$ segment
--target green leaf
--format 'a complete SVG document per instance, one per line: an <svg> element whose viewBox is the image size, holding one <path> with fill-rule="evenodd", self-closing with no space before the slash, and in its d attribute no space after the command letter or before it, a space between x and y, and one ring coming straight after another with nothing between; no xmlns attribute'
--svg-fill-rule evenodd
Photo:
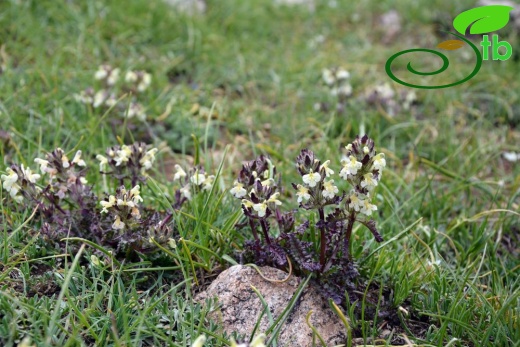
<svg viewBox="0 0 520 347"><path fill-rule="evenodd" d="M514 7L499 5L490 5L488 6L484 6L471 9L460 14L453 20L453 25L456 30L463 35L465 35L467 28L471 26L470 30L470 34L482 34L492 32L500 29L506 25L509 21L509 13Z"/></svg>

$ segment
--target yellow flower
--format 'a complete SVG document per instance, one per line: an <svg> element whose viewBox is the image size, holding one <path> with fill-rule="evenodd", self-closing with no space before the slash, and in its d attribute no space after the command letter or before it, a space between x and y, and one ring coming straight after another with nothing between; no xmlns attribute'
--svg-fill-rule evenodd
<svg viewBox="0 0 520 347"><path fill-rule="evenodd" d="M184 171L180 165L176 164L175 166L176 172L174 175L174 180L178 180L187 176L186 172Z"/></svg>
<svg viewBox="0 0 520 347"><path fill-rule="evenodd" d="M296 202L301 203L303 200L308 201L310 198L310 196L308 188L305 187L299 184L297 185L298 191L296 194L298 198Z"/></svg>
<svg viewBox="0 0 520 347"><path fill-rule="evenodd" d="M378 153L374 158L373 164L373 168L381 172L386 165L385 155L382 153Z"/></svg>
<svg viewBox="0 0 520 347"><path fill-rule="evenodd" d="M82 167L86 166L85 160L81 159L82 151L80 150L78 150L75 155L72 161L72 163L74 163L78 165L78 166L82 166Z"/></svg>
<svg viewBox="0 0 520 347"><path fill-rule="evenodd" d="M116 230L120 230L124 229L125 225L121 220L119 215L117 215L114 222L112 226L112 228Z"/></svg>
<svg viewBox="0 0 520 347"><path fill-rule="evenodd" d="M140 164L143 166L144 170L149 170L152 166L152 165L155 160L155 154L156 154L158 150L157 148L153 148L149 150L140 161Z"/></svg>
<svg viewBox="0 0 520 347"><path fill-rule="evenodd" d="M115 196L111 195L110 197L109 195L109 200L107 201L101 201L100 203L103 208L101 212L102 213L107 213L109 208L114 206L116 202L116 200Z"/></svg>
<svg viewBox="0 0 520 347"><path fill-rule="evenodd" d="M321 171L323 169L325 170L326 176L327 177L328 177L333 174L334 174L334 171L329 168L330 160L326 160L320 167L319 170Z"/></svg>
<svg viewBox="0 0 520 347"><path fill-rule="evenodd" d="M361 182L361 187L366 187L369 191L378 185L378 181L372 176L374 176L371 172L364 175L363 174L363 179Z"/></svg>
<svg viewBox="0 0 520 347"><path fill-rule="evenodd" d="M253 208L256 212L257 211L259 217L264 217L266 214L267 204L264 202L256 204L255 205L254 203Z"/></svg>
<svg viewBox="0 0 520 347"><path fill-rule="evenodd" d="M200 335L194 342L192 345L192 347L203 347L203 346L206 341L206 337L204 335Z"/></svg>
<svg viewBox="0 0 520 347"><path fill-rule="evenodd" d="M321 181L321 176L319 173L310 171L312 172L303 176L302 178L304 183L308 184L310 188L311 187L315 187L317 184L317 183Z"/></svg>
<svg viewBox="0 0 520 347"><path fill-rule="evenodd" d="M129 146L123 145L121 149L116 152L115 160L116 162L116 166L120 166L123 163L129 162L128 161L131 154L131 150Z"/></svg>
<svg viewBox="0 0 520 347"><path fill-rule="evenodd" d="M100 171L104 171L104 166L105 168L108 164L108 159L105 157L101 155L97 155L96 158L96 159L100 161L99 168L100 166Z"/></svg>
<svg viewBox="0 0 520 347"><path fill-rule="evenodd" d="M282 203L282 202L278 200L278 198L280 194L279 192L275 192L267 201L267 203L274 203L276 205L281 205Z"/></svg>
<svg viewBox="0 0 520 347"><path fill-rule="evenodd" d="M17 184L18 176L11 168L7 168L6 172L7 172L8 175L1 175L1 179L3 180L3 186L10 194L10 195L15 201L20 202L23 200L23 196L17 196L18 191L22 188Z"/></svg>
<svg viewBox="0 0 520 347"><path fill-rule="evenodd" d="M357 160L354 156L349 156L351 157L342 160L343 169L340 172L340 177L341 177L346 180L348 179L350 175L356 175L358 171L358 170L362 168L362 163L358 161Z"/></svg>
<svg viewBox="0 0 520 347"><path fill-rule="evenodd" d="M140 195L140 187L141 186L137 185L130 190L130 195L134 203L136 204L143 201L142 197Z"/></svg>
<svg viewBox="0 0 520 347"><path fill-rule="evenodd" d="M250 201L246 199L242 199L242 205L246 208L252 208L254 204Z"/></svg>
<svg viewBox="0 0 520 347"><path fill-rule="evenodd" d="M338 187L334 185L334 180L330 180L325 182L324 183L324 188L323 193L322 193L325 198L329 198L331 199L335 197L335 193L336 194L339 192Z"/></svg>
<svg viewBox="0 0 520 347"><path fill-rule="evenodd" d="M246 189L242 188L244 187L243 184L236 181L235 182L234 186L230 191L230 192L233 196L237 198L241 198L245 196L247 193Z"/></svg>

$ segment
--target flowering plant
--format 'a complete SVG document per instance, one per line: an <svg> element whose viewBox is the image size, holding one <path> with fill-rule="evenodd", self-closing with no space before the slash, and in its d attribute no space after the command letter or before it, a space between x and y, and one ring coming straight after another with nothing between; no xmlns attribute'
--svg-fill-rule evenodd
<svg viewBox="0 0 520 347"><path fill-rule="evenodd" d="M336 111L340 113L344 111L348 100L353 94L353 89L349 81L350 79L350 73L342 68L332 68L330 69L323 69L322 74L322 80L325 85L329 90L331 96L337 99L336 107ZM326 111L329 107L328 103L316 103L314 107L316 111Z"/></svg>
<svg viewBox="0 0 520 347"><path fill-rule="evenodd" d="M73 96L78 102L89 105L95 109L102 109L106 110L113 107L117 108L122 115L129 119L135 118L141 121L146 119L145 107L137 101L137 95L146 91L152 82L152 78L150 74L144 71L134 71L130 70L126 72L123 83L120 83L120 69L105 64L100 66L94 75L94 79L98 81L101 85L100 89L96 90L90 87ZM117 103L125 93L131 94L130 103Z"/></svg>
<svg viewBox="0 0 520 347"><path fill-rule="evenodd" d="M238 227L250 227L254 240L246 243L246 255L251 256L257 263L268 264L283 268L288 266L288 258L295 264L295 271L302 273L315 272L328 297L332 297L337 302L341 302L345 288L351 287L351 280L358 275L349 251L354 223L361 223L369 229L378 243L384 240L376 228L376 223L371 217L377 206L372 203L372 194L379 182L386 163L384 154L375 152L373 140L365 136L357 138L345 147L346 152L341 162L342 167L336 179L329 160L322 162L311 150L303 149L296 159L296 168L303 182L291 184L296 192L297 201L300 209L317 211L318 221L312 225L312 217L295 227L295 217L293 212L283 213L279 210L281 189L280 177L276 175L276 168L265 155L244 164L230 193L242 201L242 209L247 220ZM348 192L341 192L335 181L347 181L352 189ZM271 219L275 219L278 229L276 234L271 231Z"/></svg>
<svg viewBox="0 0 520 347"><path fill-rule="evenodd" d="M100 171L115 178L119 185L114 195L108 195L103 199L99 199L86 180L87 164L82 158L82 151L78 150L71 161L62 148L57 148L42 158L37 158L33 161L38 165L41 173L34 173L28 166L12 164L1 177L3 187L10 195L13 201L36 212L36 218L41 220L40 233L44 239L54 241L58 247L64 246L62 239L66 237L78 237L87 239L97 243L112 251L117 257L132 258L139 254L152 254L157 248L157 243L164 244L168 243L174 231L170 223L173 214L140 209L143 201L140 184L146 183L146 173L155 161L156 148L149 148L143 143L137 142L131 145L114 146L107 149L107 157L97 155L100 162ZM131 182L130 189L124 186Z"/></svg>

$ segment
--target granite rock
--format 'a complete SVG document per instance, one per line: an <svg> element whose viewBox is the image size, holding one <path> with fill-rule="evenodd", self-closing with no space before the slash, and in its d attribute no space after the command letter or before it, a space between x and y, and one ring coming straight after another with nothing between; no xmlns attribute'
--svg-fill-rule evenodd
<svg viewBox="0 0 520 347"><path fill-rule="evenodd" d="M248 266L236 265L221 273L207 289L196 297L196 301L202 301L208 298L217 297L219 302L219 309L211 313L210 317L222 323L226 332L230 334L235 331L249 339L263 308L262 303L251 287L252 285L259 291L266 301L274 320L278 317L287 306L303 279L293 276L288 281L281 283L274 283L266 280L254 269ZM332 310L313 284L309 283L303 292L282 328L278 340L278 346L285 347L299 346L304 347L312 345L312 331L306 322L306 315L312 310L310 321L325 341L329 347L345 343L346 335L346 330L338 317ZM270 267L259 267L264 277L275 280L282 280L287 277L287 273ZM266 331L269 326L267 315L263 315L258 333Z"/></svg>

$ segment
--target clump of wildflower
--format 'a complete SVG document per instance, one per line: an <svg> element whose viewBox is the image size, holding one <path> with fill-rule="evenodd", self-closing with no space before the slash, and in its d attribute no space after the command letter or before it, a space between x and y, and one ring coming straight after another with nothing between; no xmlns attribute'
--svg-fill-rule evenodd
<svg viewBox="0 0 520 347"><path fill-rule="evenodd" d="M146 182L146 172L152 168L158 148L147 149L148 147L144 142L136 142L131 145L114 146L106 149L105 156L97 154L96 158L100 163L100 171L105 174L109 174L118 179L122 186L125 180L129 179L134 187L139 182Z"/></svg>
<svg viewBox="0 0 520 347"><path fill-rule="evenodd" d="M211 191L215 182L215 176L207 174L202 167L190 168L187 173L179 164L174 165L176 171L173 180L179 183L180 187L176 192L176 201L174 205L176 209L180 208L184 202L192 200L194 194L204 191Z"/></svg>
<svg viewBox="0 0 520 347"><path fill-rule="evenodd" d="M274 216L278 224L281 233L286 233L293 229L294 223L294 218L291 213L280 213L279 208L282 204L278 187L279 183L279 178L277 175L276 168L268 157L262 155L254 160L244 163L236 181L230 192L234 197L241 200L242 210L247 219L255 240L246 244L246 248L255 254L260 263L274 263L280 266L286 266L287 262L286 253L277 243L270 234L270 224L269 219ZM260 241L260 231L266 244L264 247Z"/></svg>
<svg viewBox="0 0 520 347"><path fill-rule="evenodd" d="M89 212L95 210L97 198L92 192L85 177L86 163L82 158L82 151L77 151L71 159L60 147L45 155L45 159L37 158L33 161L39 165L40 174L35 173L30 169L23 166L12 165L7 174L2 176L4 182L3 186L8 190L14 200L21 203L23 201L26 208L37 208L43 221L40 233L45 237L59 239L68 234L82 233L87 230L89 225L97 225L96 220L89 217Z"/></svg>
<svg viewBox="0 0 520 347"><path fill-rule="evenodd" d="M352 278L356 277L358 273L350 255L350 241L354 225L357 221L366 226L372 233L377 243L383 240L376 227L375 221L369 218L377 211L377 206L371 202L371 194L378 185L386 163L384 155L375 151L374 142L366 136L356 138L351 144L346 146L346 152L339 171L332 167L330 159L323 162L310 149L303 149L296 159L296 168L302 180L292 184L300 208L317 211L317 216L305 221L294 229L295 222L293 213L284 214L277 208L282 204L279 200L279 188L272 174L275 170L271 162L262 156L255 160L245 163L230 193L236 198L241 199L243 210L254 237L254 241L248 241L245 245L247 252L252 253L259 264L273 264L280 267L287 266L282 257L288 256L292 260L293 268L298 273L315 272L325 294L338 303L344 301L344 290L353 287ZM278 223L279 237L270 236L269 216L274 216ZM337 186L343 182L349 184L352 188L348 195ZM310 236L305 235L313 218L317 221L310 232L319 234ZM263 233L263 240L268 244L262 245L258 233L258 223ZM315 245L308 240L317 240ZM244 227L248 223L242 223L239 227Z"/></svg>
<svg viewBox="0 0 520 347"><path fill-rule="evenodd" d="M370 105L381 107L389 116L393 117L403 110L408 112L417 102L417 97L415 91L411 90L402 90L399 92L395 91L388 82L387 82L370 87L365 93L364 100Z"/></svg>
<svg viewBox="0 0 520 347"><path fill-rule="evenodd" d="M158 244L167 245L172 238L173 230L171 224L172 214L145 209L141 209L142 198L140 185L135 184L128 191L123 184L114 195L108 195L101 202L92 190L85 178L87 167L81 149L68 156L60 147L42 157L34 159L42 173L37 173L23 165L11 165L1 177L3 189L7 190L13 200L22 204L29 209L37 209L42 222L39 232L46 241L53 241L63 248L66 244L61 240L65 237L79 237L93 241L111 250L118 257L123 257L130 260L147 254L152 255ZM157 149L148 149L143 145L129 146L129 153L123 148L116 148L110 160L101 158L101 167L106 169L110 165L116 166L116 156L121 166L138 166L144 170L151 169Z"/></svg>
<svg viewBox="0 0 520 347"><path fill-rule="evenodd" d="M347 99L352 96L353 89L349 81L350 79L350 73L342 68L334 68L330 69L324 69L322 72L322 79L324 83L329 89L330 94L337 99L337 103L336 107L337 111L343 111L346 105ZM316 110L325 110L329 107L324 103L318 103L314 106Z"/></svg>
<svg viewBox="0 0 520 347"><path fill-rule="evenodd" d="M145 91L151 85L152 75L144 71L134 71L130 70L126 73L123 84L118 83L120 75L120 69L105 64L100 66L94 75L94 79L101 82L102 86L101 89L96 90L90 87L79 93L74 95L74 99L79 102L91 106L95 109L100 109L104 112L112 108L122 116L129 119L135 118L141 121L147 120L146 110L142 103L138 102L137 94ZM123 98L124 96L130 94L130 100ZM121 98L124 102L118 103Z"/></svg>
<svg viewBox="0 0 520 347"><path fill-rule="evenodd" d="M277 185L275 180L276 170L270 159L264 156L261 156L255 160L245 163L240 171L239 176L230 192L236 198L241 199L243 212L252 218L267 218L275 212L277 206L281 205L281 201L278 199L280 194L277 190Z"/></svg>

